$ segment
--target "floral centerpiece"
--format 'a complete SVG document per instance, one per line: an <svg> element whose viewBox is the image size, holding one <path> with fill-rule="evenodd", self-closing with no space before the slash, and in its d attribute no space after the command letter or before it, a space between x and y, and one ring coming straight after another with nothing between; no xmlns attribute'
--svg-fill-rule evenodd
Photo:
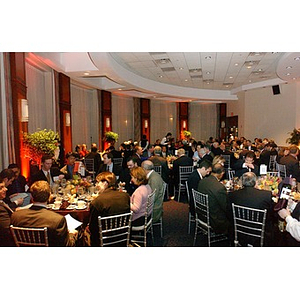
<svg viewBox="0 0 300 300"><path fill-rule="evenodd" d="M110 142L115 142L117 141L119 136L118 135L117 133L110 131L106 132L105 133L105 138L104 136L105 141Z"/></svg>
<svg viewBox="0 0 300 300"><path fill-rule="evenodd" d="M294 145L298 145L296 146L300 145L300 127L299 129L293 128L295 129L291 132L289 132L290 136L286 141L288 143Z"/></svg>
<svg viewBox="0 0 300 300"><path fill-rule="evenodd" d="M190 131L184 130L182 132L182 136L188 139L189 138L190 138L192 134L191 133Z"/></svg>
<svg viewBox="0 0 300 300"><path fill-rule="evenodd" d="M272 192L273 196L274 196L278 195L279 189L278 191L278 186L281 181L281 180L279 177L275 176L270 176L268 173L267 175L260 177L257 182L257 187L262 190L267 190Z"/></svg>
<svg viewBox="0 0 300 300"><path fill-rule="evenodd" d="M45 155L49 155L54 156L56 150L58 146L59 138L60 138L58 133L51 130L44 129L36 132L32 133L23 132L23 138L24 156L29 158L31 160L31 164L35 164L40 165L42 156Z"/></svg>

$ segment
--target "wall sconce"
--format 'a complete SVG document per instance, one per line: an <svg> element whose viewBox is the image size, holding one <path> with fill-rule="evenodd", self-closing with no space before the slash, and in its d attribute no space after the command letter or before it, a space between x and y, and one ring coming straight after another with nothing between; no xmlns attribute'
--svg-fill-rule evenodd
<svg viewBox="0 0 300 300"><path fill-rule="evenodd" d="M148 120L145 120L144 124L144 128L147 129L148 127Z"/></svg>
<svg viewBox="0 0 300 300"><path fill-rule="evenodd" d="M106 128L109 128L110 126L110 118L106 118Z"/></svg>
<svg viewBox="0 0 300 300"><path fill-rule="evenodd" d="M21 99L21 122L28 122L29 118L28 107L28 100L26 99Z"/></svg>
<svg viewBox="0 0 300 300"><path fill-rule="evenodd" d="M183 124L183 129L186 129L186 121L184 119Z"/></svg>
<svg viewBox="0 0 300 300"><path fill-rule="evenodd" d="M68 111L65 115L65 123L66 127L70 127L71 125L70 114Z"/></svg>

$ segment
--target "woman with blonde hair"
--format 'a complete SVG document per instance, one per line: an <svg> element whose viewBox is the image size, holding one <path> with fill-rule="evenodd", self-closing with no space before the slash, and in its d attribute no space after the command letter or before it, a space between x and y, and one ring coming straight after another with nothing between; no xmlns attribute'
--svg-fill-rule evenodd
<svg viewBox="0 0 300 300"><path fill-rule="evenodd" d="M148 195L152 193L151 187L149 186L147 177L146 173L144 169L140 167L136 167L131 169L130 173L131 177L131 181L134 185L138 186L137 188L132 195L130 199L131 204L130 205L131 210L133 211L132 222L132 226L139 226L144 224L145 220L145 215L147 204Z"/></svg>

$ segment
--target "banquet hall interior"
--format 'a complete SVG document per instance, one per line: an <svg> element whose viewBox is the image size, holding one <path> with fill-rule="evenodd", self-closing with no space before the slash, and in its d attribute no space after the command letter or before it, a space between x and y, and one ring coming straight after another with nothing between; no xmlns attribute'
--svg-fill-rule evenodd
<svg viewBox="0 0 300 300"><path fill-rule="evenodd" d="M23 142L24 136L41 130L51 130L59 134L59 151L57 155L64 164L67 159L67 153L74 152L77 145L86 145L89 151L94 143L102 155L111 144L104 138L107 132L118 133L118 138L113 145L117 149L125 142L130 140L138 144L144 137L151 144L155 144L157 140L162 140L169 131L176 142L184 139L184 132L189 132L195 141L208 141L211 137L220 141L228 142L232 139L243 137L253 141L257 138L274 140L279 147L288 147L287 139L292 129L300 127L300 52L0 52L1 105L0 124L1 139L0 148L0 166L2 171L10 164L15 163L20 166L21 174L28 180L34 170ZM165 239L158 239L156 246L193 246L193 235L188 234L188 223L189 207L187 202L175 201L173 197L171 201L164 202L164 213Z"/></svg>

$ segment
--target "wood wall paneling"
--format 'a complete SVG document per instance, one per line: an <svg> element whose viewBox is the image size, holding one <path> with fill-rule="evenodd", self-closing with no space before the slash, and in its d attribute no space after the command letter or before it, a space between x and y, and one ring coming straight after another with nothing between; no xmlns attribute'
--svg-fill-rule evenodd
<svg viewBox="0 0 300 300"><path fill-rule="evenodd" d="M148 99L140 99L140 122L141 134L140 139L142 139L142 136L145 135L149 142L150 140L150 116L151 118L150 109L150 100Z"/></svg>
<svg viewBox="0 0 300 300"><path fill-rule="evenodd" d="M101 128L102 145L102 149L105 150L109 145L110 144L103 140L105 133L105 132L112 131L112 108L111 93L107 91L102 90L101 93L101 116L102 124Z"/></svg>

